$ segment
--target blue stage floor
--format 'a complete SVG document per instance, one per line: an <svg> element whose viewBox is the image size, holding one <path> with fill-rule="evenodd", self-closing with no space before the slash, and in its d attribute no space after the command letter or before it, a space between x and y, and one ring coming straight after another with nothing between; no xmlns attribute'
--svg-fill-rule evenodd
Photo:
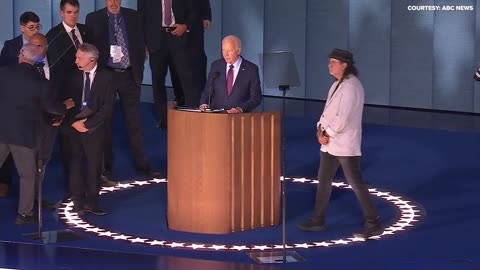
<svg viewBox="0 0 480 270"><path fill-rule="evenodd" d="M287 185L287 241L306 261L282 265L261 265L252 260L246 253L260 251L282 244L281 226L227 235L204 235L169 231L166 224L166 182L150 180L149 185L134 184L130 188L103 195L100 204L110 214L99 217L85 215L85 221L114 233L111 237L99 237L80 228L70 228L80 238L56 242L53 233L44 243L23 235L36 231L35 225L14 225L17 199L15 182L10 196L0 199L0 267L15 269L282 269L480 269L480 253L477 247L480 237L477 229L480 225L480 148L478 116L474 115L366 107L364 119L362 173L371 188L383 222L391 231L379 239L363 242L352 239L351 234L362 227L362 216L352 191L340 185L334 189L328 214L327 231L319 233L306 233L297 229L296 224L311 215L316 187L308 179L315 179L318 167L319 147L315 137L315 122L323 107L323 102L288 100L286 111L286 175L291 178ZM146 148L153 167L166 171L166 133L154 128L153 108L152 104L143 104L142 111ZM134 172L122 119L118 109L115 120L115 160L114 177L125 183L138 179ZM54 158L48 168L44 188L46 197L51 201L59 201L67 194L57 148ZM69 228L56 212L44 210L44 231L64 230ZM281 111L281 99L265 98L262 109L268 111ZM408 226L405 209L415 210ZM344 181L340 172L335 181ZM123 240L121 235L132 237Z"/></svg>

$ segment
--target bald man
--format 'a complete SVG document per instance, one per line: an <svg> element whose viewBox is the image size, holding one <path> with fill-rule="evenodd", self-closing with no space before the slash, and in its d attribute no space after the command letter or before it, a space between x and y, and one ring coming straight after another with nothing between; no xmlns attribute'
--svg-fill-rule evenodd
<svg viewBox="0 0 480 270"><path fill-rule="evenodd" d="M44 76L48 81L50 78L50 74L48 62L46 55L48 47L48 43L47 38L43 35L39 33L36 33L30 37L30 43L38 46L42 48L42 59L36 59L36 63L34 64L37 69L43 77Z"/></svg>
<svg viewBox="0 0 480 270"><path fill-rule="evenodd" d="M0 164L2 164L9 153L12 153L16 166L20 176L20 193L19 200L18 213L15 223L20 224L31 223L35 222L33 215L34 191L37 163L36 155L40 128L38 128L41 121L40 117L46 112L58 114L64 114L68 108L67 106L61 106L52 103L48 98L49 88L44 79L39 76L33 65L37 59L44 57L44 54L39 46L28 43L22 46L19 56L19 65L14 65L0 68L0 80L2 83L2 90L0 96L0 121L4 127L0 131Z"/></svg>

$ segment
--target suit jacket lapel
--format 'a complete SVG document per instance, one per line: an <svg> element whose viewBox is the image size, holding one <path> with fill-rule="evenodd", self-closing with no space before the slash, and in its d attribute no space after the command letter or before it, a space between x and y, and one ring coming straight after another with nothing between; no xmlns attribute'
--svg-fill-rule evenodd
<svg viewBox="0 0 480 270"><path fill-rule="evenodd" d="M75 95L73 97L76 106L74 107L77 112L81 112L81 107L82 101L84 82L84 75L83 71L78 70L74 73L75 75L73 81L72 88L77 90L71 94Z"/></svg>
<svg viewBox="0 0 480 270"><path fill-rule="evenodd" d="M335 97L336 98L339 94L339 93L341 90L343 86L343 83L341 84L340 85L336 91L334 90L335 91L331 93L334 95L330 96L330 98L326 104L325 106L329 106L329 105Z"/></svg>
<svg viewBox="0 0 480 270"><path fill-rule="evenodd" d="M98 26L96 26L101 28L101 31L99 31L103 34L99 35L103 37L108 37L108 40L105 42L108 43L110 46L109 35L110 35L109 31L110 23L107 9L105 7L104 12L102 10L102 23Z"/></svg>
<svg viewBox="0 0 480 270"><path fill-rule="evenodd" d="M129 14L122 9L122 15L125 22L126 29L126 33L129 46L128 45L129 49L133 46L132 45L136 43L132 38L134 37L134 35L129 33L133 33L136 31L133 27L135 26L135 23L131 22L130 21L131 17L130 17L126 14ZM131 55L130 56L131 58Z"/></svg>
<svg viewBox="0 0 480 270"><path fill-rule="evenodd" d="M96 73L94 77L94 79L91 86L91 97L93 97L94 96L96 92L98 92L96 88L99 83L99 82L102 78L103 72L97 67Z"/></svg>
<svg viewBox="0 0 480 270"><path fill-rule="evenodd" d="M235 91L236 86L243 80L244 80L245 72L245 68L246 66L244 62L246 60L242 59L242 62L239 68L239 71L232 87L232 96Z"/></svg>

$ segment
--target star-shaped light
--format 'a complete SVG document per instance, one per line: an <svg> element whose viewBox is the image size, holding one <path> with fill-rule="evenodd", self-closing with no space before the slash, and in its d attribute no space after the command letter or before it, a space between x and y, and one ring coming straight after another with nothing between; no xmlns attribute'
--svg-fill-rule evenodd
<svg viewBox="0 0 480 270"><path fill-rule="evenodd" d="M213 246L207 248L217 250L222 250L227 249L226 245L211 245Z"/></svg>
<svg viewBox="0 0 480 270"><path fill-rule="evenodd" d="M374 195L381 197L386 196L390 196L390 192L376 192L378 193L374 193Z"/></svg>
<svg viewBox="0 0 480 270"><path fill-rule="evenodd" d="M205 248L205 244L192 244L188 246L185 247L191 248L195 250L196 249L203 249Z"/></svg>
<svg viewBox="0 0 480 270"><path fill-rule="evenodd" d="M179 243L173 242L169 244L164 244L167 246L169 246L173 248L178 247L184 247L185 243Z"/></svg>
<svg viewBox="0 0 480 270"><path fill-rule="evenodd" d="M157 184L162 183L167 183L167 180L163 178L164 179L159 179L155 178L149 181Z"/></svg>
<svg viewBox="0 0 480 270"><path fill-rule="evenodd" d="M397 200L395 201L396 200L392 201L391 202L397 205L408 205L406 204L410 203L410 201L402 200Z"/></svg>
<svg viewBox="0 0 480 270"><path fill-rule="evenodd" d="M270 249L270 247L266 245L256 245L251 249L258 250L263 250L261 251L265 250Z"/></svg>
<svg viewBox="0 0 480 270"><path fill-rule="evenodd" d="M114 236L112 237L116 240L127 240L132 237L127 235L121 234L119 235Z"/></svg>
<svg viewBox="0 0 480 270"><path fill-rule="evenodd" d="M361 242L366 240L367 239L356 237L352 237L354 238L347 238L353 242Z"/></svg>
<svg viewBox="0 0 480 270"><path fill-rule="evenodd" d="M106 231L102 229L97 227L92 227L94 228L90 228L86 229L86 232L91 232L98 233L104 231Z"/></svg>
<svg viewBox="0 0 480 270"><path fill-rule="evenodd" d="M283 249L284 247L283 245L274 245L274 249ZM286 248L286 249L290 249L294 247L292 246L287 244L285 247Z"/></svg>
<svg viewBox="0 0 480 270"><path fill-rule="evenodd" d="M146 185L148 185L152 184L147 181L135 181L134 184L137 185L141 186Z"/></svg>
<svg viewBox="0 0 480 270"><path fill-rule="evenodd" d="M163 246L166 241L160 241L154 240L150 242L146 242L152 246Z"/></svg>
<svg viewBox="0 0 480 270"><path fill-rule="evenodd" d="M86 229L95 227L89 224L78 224L74 227L79 228Z"/></svg>
<svg viewBox="0 0 480 270"><path fill-rule="evenodd" d="M343 187L347 186L345 183L341 182L332 182L332 186L339 187Z"/></svg>
<svg viewBox="0 0 480 270"><path fill-rule="evenodd" d="M144 242L148 241L148 239L140 238L138 237L133 239L129 239L127 240L133 243L146 243Z"/></svg>
<svg viewBox="0 0 480 270"><path fill-rule="evenodd" d="M248 248L248 247L244 245L240 246L235 245L229 249L232 249L240 251L244 250L248 250L251 248Z"/></svg>
<svg viewBox="0 0 480 270"><path fill-rule="evenodd" d="M327 247L334 244L330 243L324 241L322 242L314 242L313 245L314 243L316 247Z"/></svg>
<svg viewBox="0 0 480 270"><path fill-rule="evenodd" d="M310 179L302 178L294 178L293 182L298 182L302 183L311 182L311 181Z"/></svg>
<svg viewBox="0 0 480 270"><path fill-rule="evenodd" d="M307 249L311 247L313 247L316 245L311 245L307 243L302 243L304 244L295 244L295 248L303 248Z"/></svg>
<svg viewBox="0 0 480 270"><path fill-rule="evenodd" d="M342 239L338 239L340 240L333 240L332 242L337 245L344 245L350 243L350 241L346 241Z"/></svg>
<svg viewBox="0 0 480 270"><path fill-rule="evenodd" d="M120 183L116 185L119 187L125 189L129 188L134 187L134 185L127 183Z"/></svg>
<svg viewBox="0 0 480 270"><path fill-rule="evenodd" d="M117 235L118 234L110 231L105 231L107 232L102 232L98 233L99 236L103 236L112 237L113 235Z"/></svg>

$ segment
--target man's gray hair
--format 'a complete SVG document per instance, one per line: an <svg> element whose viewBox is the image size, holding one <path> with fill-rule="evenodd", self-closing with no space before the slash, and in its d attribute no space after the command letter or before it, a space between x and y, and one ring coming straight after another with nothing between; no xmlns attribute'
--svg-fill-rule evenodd
<svg viewBox="0 0 480 270"><path fill-rule="evenodd" d="M97 48L92 44L87 43L83 43L78 47L78 51L79 50L83 52L87 53L96 60L98 60L99 54L99 52Z"/></svg>
<svg viewBox="0 0 480 270"><path fill-rule="evenodd" d="M29 43L25 43L22 47L19 53L23 55L23 62L26 62L32 64L39 60L37 59L42 59L44 55L44 49L39 46Z"/></svg>
<svg viewBox="0 0 480 270"><path fill-rule="evenodd" d="M222 39L222 43L225 42L230 42L235 46L233 47L238 48L241 49L242 47L241 39L234 35L227 35Z"/></svg>

